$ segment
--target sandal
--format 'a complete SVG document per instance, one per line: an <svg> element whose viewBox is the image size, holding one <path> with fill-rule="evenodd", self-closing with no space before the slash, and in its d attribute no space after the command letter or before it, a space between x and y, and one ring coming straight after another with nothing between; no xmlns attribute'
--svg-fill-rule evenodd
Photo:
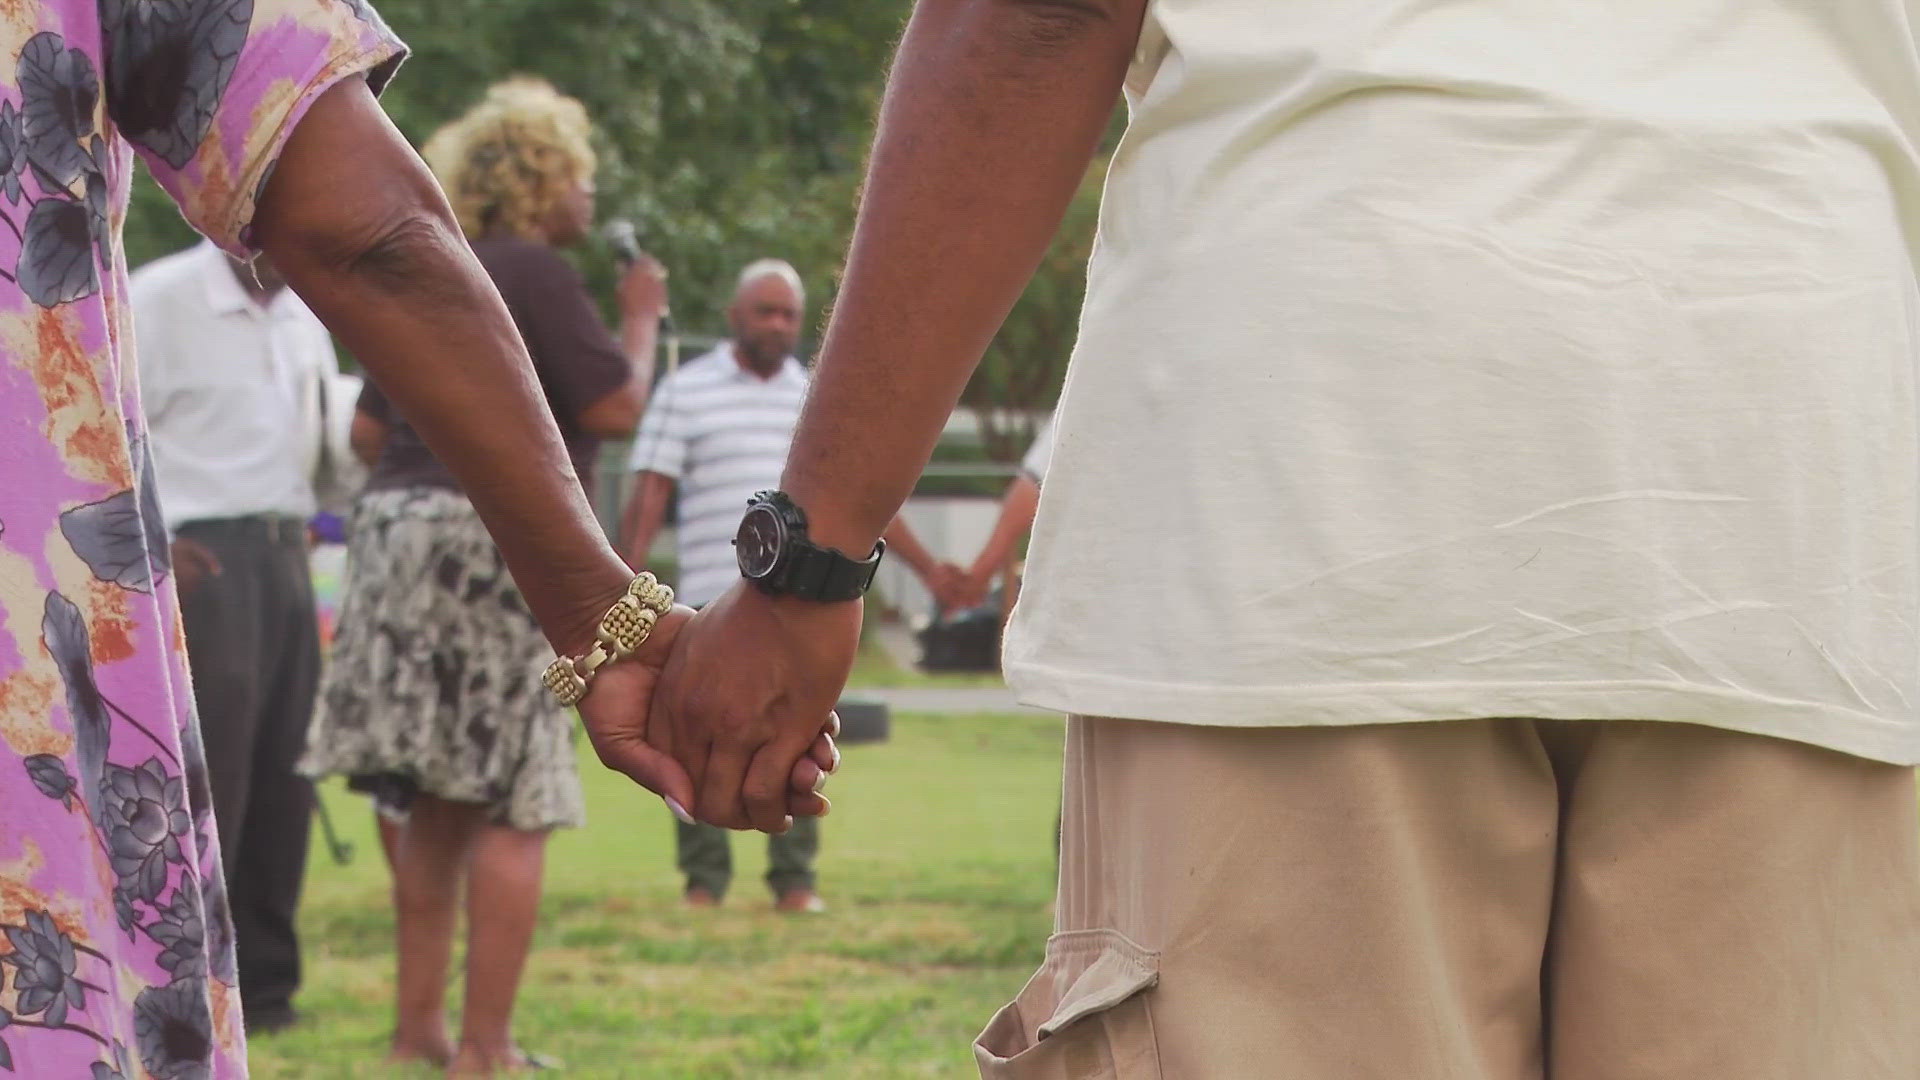
<svg viewBox="0 0 1920 1080"><path fill-rule="evenodd" d="M565 1066L559 1059L528 1051L523 1049L518 1051L522 1060L521 1067L527 1070L548 1071L563 1071Z"/></svg>

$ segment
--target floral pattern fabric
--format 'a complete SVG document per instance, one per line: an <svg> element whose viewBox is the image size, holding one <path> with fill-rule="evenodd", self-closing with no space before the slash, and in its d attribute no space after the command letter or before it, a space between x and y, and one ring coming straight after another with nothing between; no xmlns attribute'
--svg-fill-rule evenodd
<svg viewBox="0 0 1920 1080"><path fill-rule="evenodd" d="M575 751L573 714L556 703L539 678L552 649L509 574L503 558L471 503L460 492L429 486L368 491L359 501L353 522L346 595L300 772L315 778L343 774L389 818L402 814L419 794L486 806L492 822L528 832L583 826L586 810Z"/></svg>
<svg viewBox="0 0 1920 1080"><path fill-rule="evenodd" d="M0 4L0 1073L52 1080L225 1080L246 1075L230 923L164 532L140 412L119 237L137 153L195 226L229 250L245 251L255 200L285 139L314 98L344 77L364 73L377 90L403 52L365 0L3 0Z"/></svg>

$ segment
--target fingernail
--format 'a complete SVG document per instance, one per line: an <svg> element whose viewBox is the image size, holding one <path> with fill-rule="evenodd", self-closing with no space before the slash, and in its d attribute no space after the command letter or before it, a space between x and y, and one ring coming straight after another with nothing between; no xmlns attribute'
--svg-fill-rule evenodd
<svg viewBox="0 0 1920 1080"><path fill-rule="evenodd" d="M826 786L832 774L830 770L828 771L820 771L817 776L812 789L816 793L821 792Z"/></svg>
<svg viewBox="0 0 1920 1080"><path fill-rule="evenodd" d="M825 818L831 813L832 807L832 803L823 797L821 799L822 807L821 811L815 816L819 818Z"/></svg>
<svg viewBox="0 0 1920 1080"><path fill-rule="evenodd" d="M837 746L833 749L833 753L830 766L827 770L829 774L837 774L842 764L842 756Z"/></svg>
<svg viewBox="0 0 1920 1080"><path fill-rule="evenodd" d="M664 803L677 820L686 825L693 825L697 822L678 801L670 797L663 796Z"/></svg>

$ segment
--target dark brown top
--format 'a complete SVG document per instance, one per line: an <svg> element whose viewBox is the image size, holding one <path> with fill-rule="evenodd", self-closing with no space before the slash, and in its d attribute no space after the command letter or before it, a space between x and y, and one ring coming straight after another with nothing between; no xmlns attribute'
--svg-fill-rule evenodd
<svg viewBox="0 0 1920 1080"><path fill-rule="evenodd" d="M580 429L579 416L592 404L621 387L631 376L631 363L604 324L577 270L553 247L517 238L476 240L471 246L502 296L522 336L578 475L590 485L600 440ZM388 425L388 439L367 483L368 491L422 486L458 489L459 484L370 379L360 397L357 408Z"/></svg>

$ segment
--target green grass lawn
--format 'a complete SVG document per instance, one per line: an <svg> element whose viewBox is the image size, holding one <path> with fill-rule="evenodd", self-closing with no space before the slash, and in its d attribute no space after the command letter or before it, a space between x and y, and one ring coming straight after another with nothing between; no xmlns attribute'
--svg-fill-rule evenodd
<svg viewBox="0 0 1920 1080"><path fill-rule="evenodd" d="M670 818L656 800L599 767L581 742L591 823L556 837L551 846L543 918L521 998L518 1028L526 1047L564 1059L568 1076L617 1078L971 1077L970 1040L997 1007L1015 994L1038 962L1049 923L1061 732L1057 719L1028 716L896 716L890 743L848 748L846 767L834 783L835 812L825 825L821 888L833 908L823 917L777 917L759 880L765 866L764 841L737 836L735 890L721 911L694 913L679 907ZM307 962L303 1026L253 1043L253 1075L259 1079L397 1076L382 1060L390 1023L392 968L387 880L365 803L330 784L324 798L358 852L352 866L336 867L316 840L303 917Z"/></svg>

